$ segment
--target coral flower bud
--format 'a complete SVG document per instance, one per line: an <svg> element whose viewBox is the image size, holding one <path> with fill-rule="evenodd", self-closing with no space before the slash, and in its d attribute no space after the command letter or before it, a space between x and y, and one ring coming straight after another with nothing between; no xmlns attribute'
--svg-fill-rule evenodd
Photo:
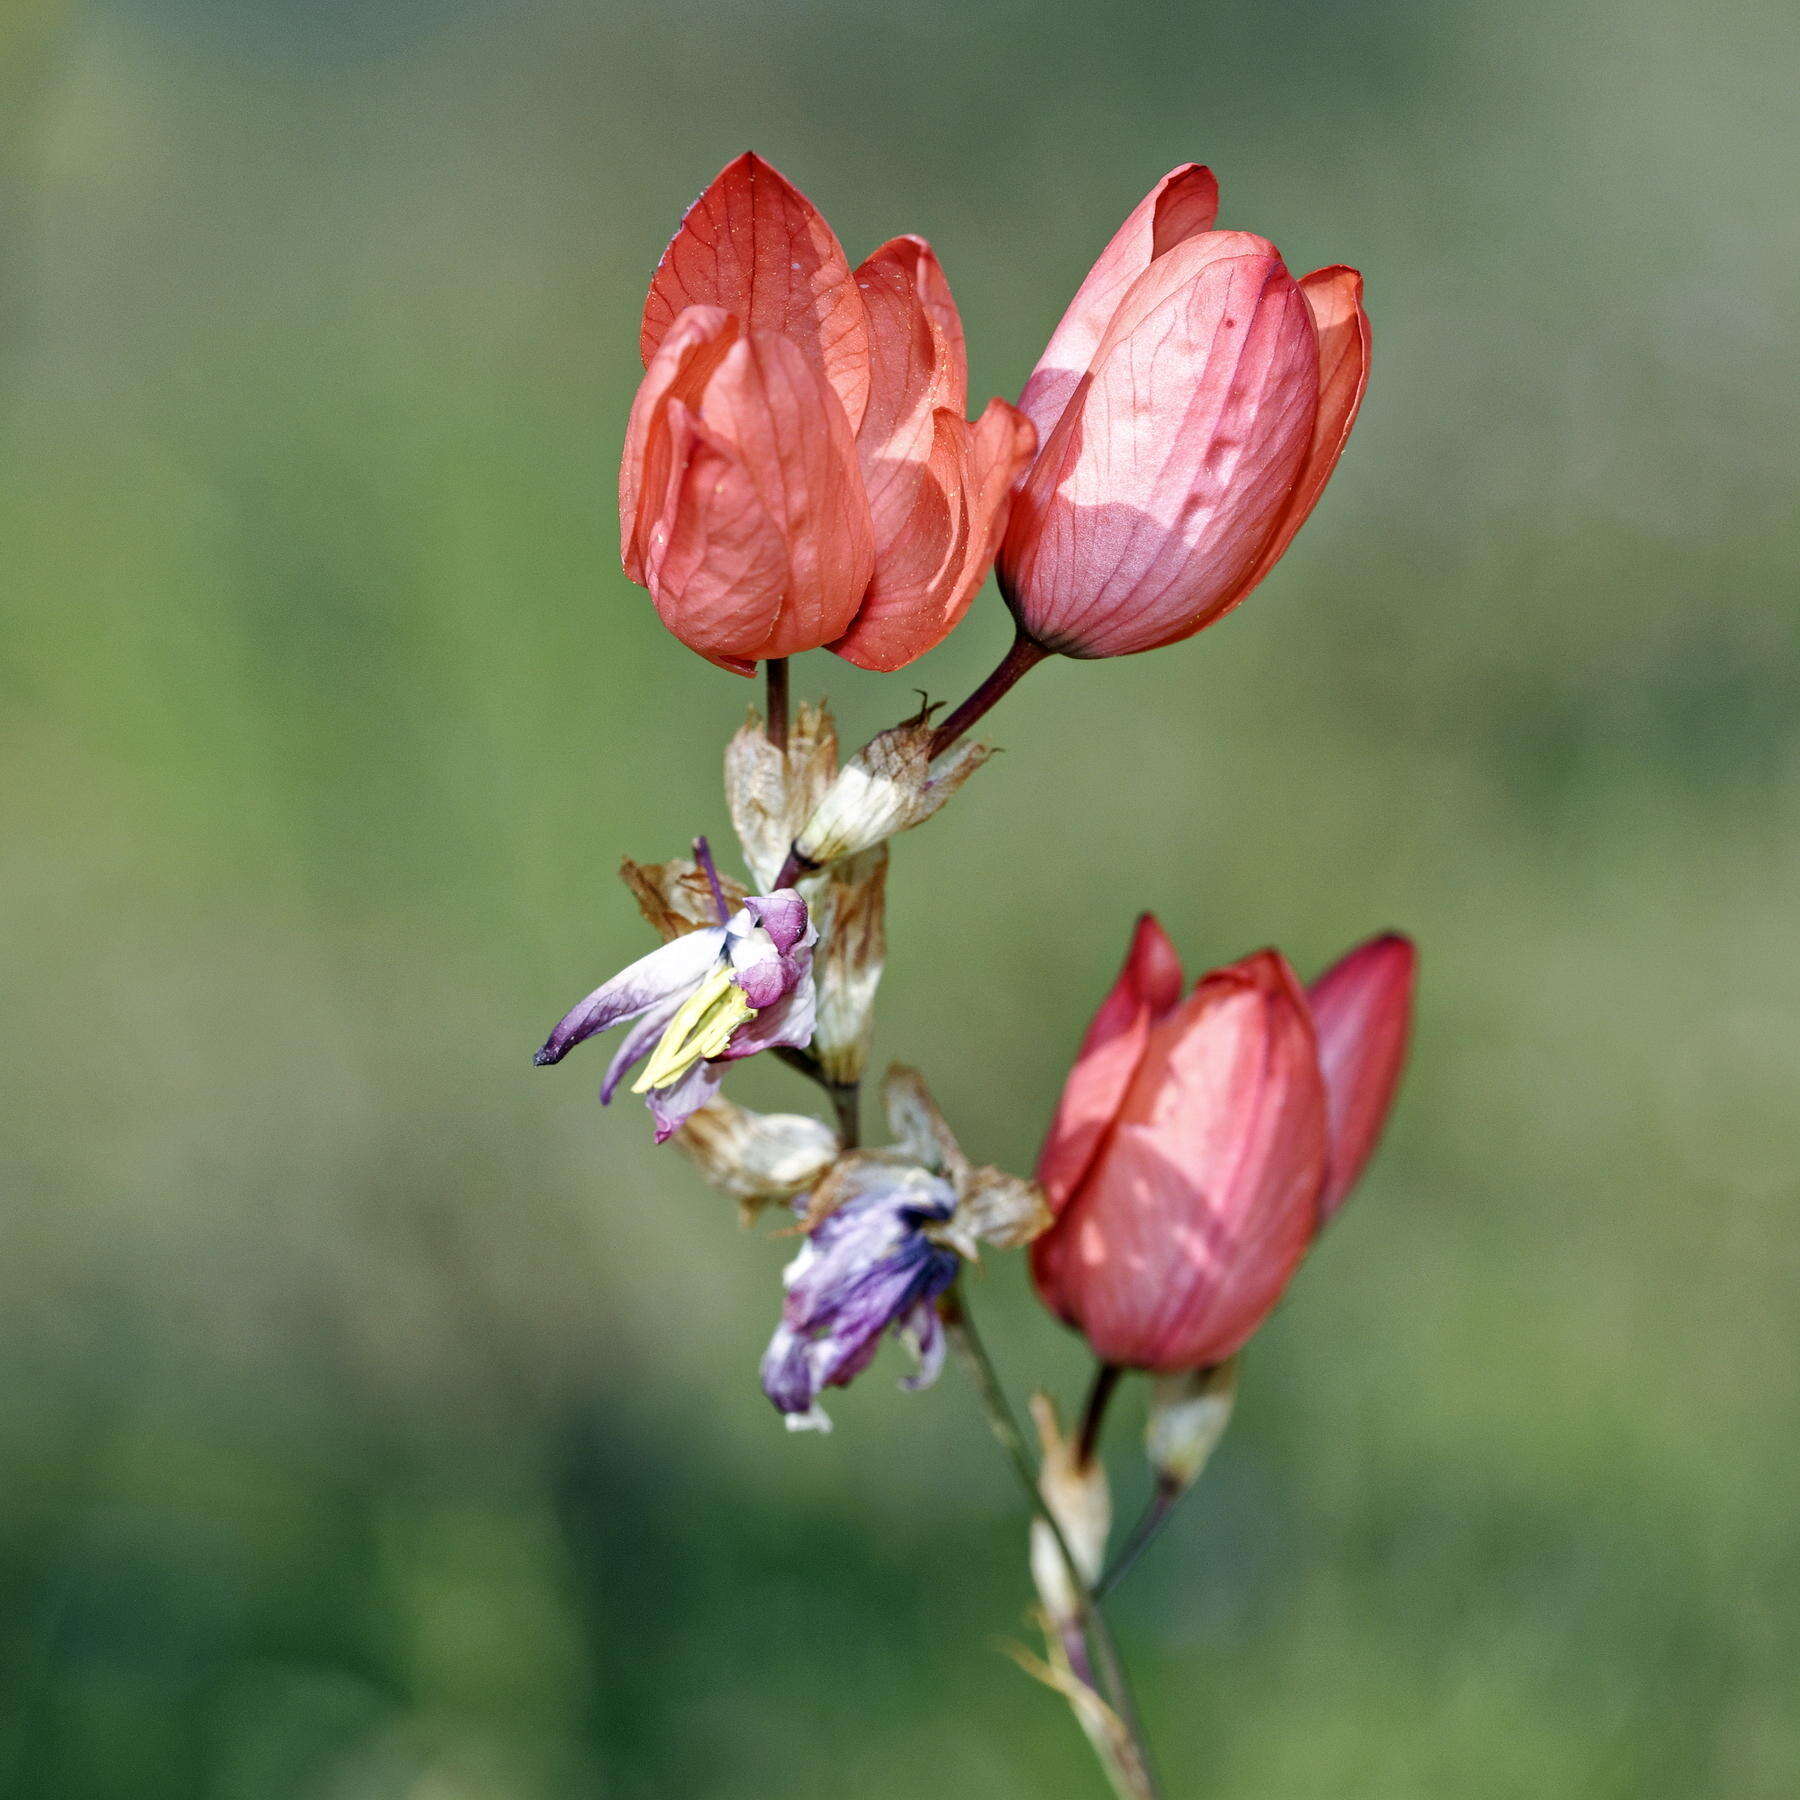
<svg viewBox="0 0 1800 1800"><path fill-rule="evenodd" d="M1177 954L1154 919L1141 919L1124 969L1085 1037L1038 1167L1056 1222L1032 1247L1033 1276L1044 1303L1085 1335L1103 1361L1166 1373L1211 1367L1228 1359L1264 1321L1307 1251L1330 1206L1338 1205L1371 1154L1399 1078L1410 1002L1413 952L1404 938L1379 938L1344 960L1319 983L1320 1018L1283 957L1268 950L1204 977L1184 999Z"/></svg>
<svg viewBox="0 0 1800 1800"><path fill-rule="evenodd" d="M993 563L1017 480L1037 441L1025 415L996 399L972 426L966 419L967 369L960 318L939 264L923 239L895 238L853 272L835 235L813 204L759 157L744 155L728 166L689 210L657 269L644 310L640 346L647 370L628 423L620 480L621 551L628 576L649 589L663 620L684 643L721 666L749 674L757 662L827 645L865 668L895 670L938 643L960 619Z"/></svg>
<svg viewBox="0 0 1800 1800"><path fill-rule="evenodd" d="M1411 941L1391 932L1375 938L1347 954L1308 989L1327 1092L1330 1154L1328 1178L1321 1200L1322 1221L1335 1213L1356 1183L1375 1149L1393 1102L1406 1056L1417 956Z"/></svg>
<svg viewBox="0 0 1800 1800"><path fill-rule="evenodd" d="M1316 502L1347 438L1367 380L1368 330L1357 272L1333 267L1295 281L1272 244L1247 232L1212 230L1218 189L1209 171L1190 164L1167 175L1128 218L1078 291L1020 399L1037 430L1040 451L1014 502L1000 561L1001 584L1025 634L1042 648L1085 659L1135 653L1186 638L1229 611L1267 574Z"/></svg>

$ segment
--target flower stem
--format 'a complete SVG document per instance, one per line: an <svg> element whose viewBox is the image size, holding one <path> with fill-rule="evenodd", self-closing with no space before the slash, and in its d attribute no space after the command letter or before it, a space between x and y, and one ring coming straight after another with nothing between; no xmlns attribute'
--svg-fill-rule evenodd
<svg viewBox="0 0 1800 1800"><path fill-rule="evenodd" d="M847 1151L860 1146L860 1097L861 1085L859 1081L839 1082L827 1075L818 1058L809 1050L791 1046L778 1046L773 1053L777 1058L819 1086L824 1091L832 1106L841 1148Z"/></svg>
<svg viewBox="0 0 1800 1800"><path fill-rule="evenodd" d="M1045 1524L1062 1559L1075 1600L1080 1631L1099 1673L1103 1697L1111 1705L1130 1743L1136 1768L1116 1768L1108 1760L1108 1774L1125 1800L1158 1800L1159 1790L1152 1775L1143 1732L1116 1644L1060 1525L1043 1500L1027 1446L997 1372L964 1301L960 1281L952 1285L939 1304L940 1315L955 1350L969 1374L989 1428L1013 1468L1035 1516Z"/></svg>
<svg viewBox="0 0 1800 1800"><path fill-rule="evenodd" d="M789 702L788 664L786 658L771 658L764 663L766 682L767 712L765 729L768 740L775 749L785 756L788 744Z"/></svg>
<svg viewBox="0 0 1800 1800"><path fill-rule="evenodd" d="M1099 1361L1082 1417L1076 1453L1077 1466L1084 1468L1094 1460L1106 1411L1123 1371L1119 1365Z"/></svg>
<svg viewBox="0 0 1800 1800"><path fill-rule="evenodd" d="M846 1151L857 1149L860 1145L860 1082L834 1082L827 1078L823 1084L833 1107L841 1148Z"/></svg>
<svg viewBox="0 0 1800 1800"><path fill-rule="evenodd" d="M929 755L934 758L955 743L996 704L1026 673L1050 654L1021 631L1004 658L968 698L952 711L938 727L930 742Z"/></svg>
<svg viewBox="0 0 1800 1800"><path fill-rule="evenodd" d="M1106 1595L1120 1582L1166 1525L1186 1487L1165 1477L1159 1479L1152 1496L1127 1542L1095 1584L1096 1599Z"/></svg>

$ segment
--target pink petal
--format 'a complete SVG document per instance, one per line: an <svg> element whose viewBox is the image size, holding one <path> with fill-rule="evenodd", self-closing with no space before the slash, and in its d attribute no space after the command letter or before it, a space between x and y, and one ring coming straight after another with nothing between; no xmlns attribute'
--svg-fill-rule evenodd
<svg viewBox="0 0 1800 1800"><path fill-rule="evenodd" d="M922 487L932 480L928 467L939 435L936 414L948 407L959 417L966 398L966 380L955 365L957 357L924 296L928 286L941 287L944 301L954 310L931 250L920 238L905 237L887 243L859 267L856 278L869 320L871 389L869 405L857 436L858 452L875 532L879 576L881 563L903 550Z"/></svg>
<svg viewBox="0 0 1800 1800"><path fill-rule="evenodd" d="M1122 296L1157 256L1212 228L1218 205L1218 185L1209 168L1187 163L1168 173L1132 212L1094 264L1070 304L1021 394L1020 407L1033 422L1040 442L1046 441L1089 365Z"/></svg>
<svg viewBox="0 0 1800 1800"><path fill-rule="evenodd" d="M1076 1201L1046 1236L1059 1241L1057 1289L1062 1306L1107 1361L1166 1371L1209 1366L1234 1353L1266 1317L1307 1251L1326 1164L1326 1107L1311 1018L1292 971L1275 952L1265 952L1206 977L1185 1004L1152 1032L1114 1131Z"/></svg>
<svg viewBox="0 0 1800 1800"><path fill-rule="evenodd" d="M1232 600L1233 605L1246 596L1275 565L1319 499L1350 435L1367 385L1370 347L1369 321L1361 303L1362 279L1358 271L1337 265L1302 277L1298 285L1313 315L1319 342L1319 400L1312 436L1289 499L1260 558Z"/></svg>
<svg viewBox="0 0 1800 1800"><path fill-rule="evenodd" d="M992 400L972 428L945 408L937 414L932 457L926 465L916 493L914 514L885 563L878 560L876 577L849 633L829 647L856 665L881 672L899 670L941 642L960 623L986 579L1004 530L1015 484L1030 461L1036 438L1029 421L1007 402Z"/></svg>
<svg viewBox="0 0 1800 1800"><path fill-rule="evenodd" d="M766 162L749 152L729 164L689 209L658 265L644 308L641 351L647 366L681 311L694 304L717 306L751 330L778 334L799 346L835 389L853 429L861 421L869 393L869 345L863 305L841 245L818 209Z"/></svg>
<svg viewBox="0 0 1800 1800"><path fill-rule="evenodd" d="M766 649L778 627L784 598L792 586L788 546L762 501L757 484L736 447L676 401L665 410L664 434L672 472L661 513L643 537L645 580L663 623L690 648L721 666L749 675L759 657L777 653Z"/></svg>
<svg viewBox="0 0 1800 1800"><path fill-rule="evenodd" d="M1397 934L1385 934L1354 949L1311 985L1309 991L1327 1096L1331 1163L1320 1205L1320 1224L1329 1219L1351 1191L1375 1150L1393 1102L1406 1057L1417 959L1412 941Z"/></svg>
<svg viewBox="0 0 1800 1800"><path fill-rule="evenodd" d="M1036 1168L1054 1211L1062 1209L1079 1186L1117 1114L1140 1061L1152 1026L1178 1005L1183 979L1178 952L1152 914L1139 917L1122 969L1086 1031Z"/></svg>
<svg viewBox="0 0 1800 1800"><path fill-rule="evenodd" d="M627 423L620 475L621 561L630 580L645 586L644 549L649 529L663 509L673 472L666 440L661 434L669 401L678 398L696 412L706 383L733 342L742 334L740 325L716 307L691 307L681 314L663 340L640 385Z"/></svg>
<svg viewBox="0 0 1800 1800"><path fill-rule="evenodd" d="M843 633L869 583L874 559L872 527L847 420L834 394L800 350L784 339L753 331L731 346L706 386L701 405L702 424L731 447L761 513L785 548L786 575L772 619L761 639L733 638L730 653L748 659L781 657L823 645ZM730 608L729 597L719 596L718 605ZM736 479L727 497L737 501Z"/></svg>
<svg viewBox="0 0 1800 1800"><path fill-rule="evenodd" d="M1318 353L1311 312L1272 244L1246 233L1216 232L1188 238L1155 260L1120 301L1085 379L1016 497L1001 560L1003 586L1026 631L1047 649L1088 657L1136 653L1192 635L1232 602L1288 501L1310 439L1317 405Z"/></svg>

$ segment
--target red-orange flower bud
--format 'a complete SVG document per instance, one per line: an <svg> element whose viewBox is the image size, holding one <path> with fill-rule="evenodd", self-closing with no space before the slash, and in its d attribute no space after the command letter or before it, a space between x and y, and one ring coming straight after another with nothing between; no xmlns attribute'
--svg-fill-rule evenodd
<svg viewBox="0 0 1800 1800"><path fill-rule="evenodd" d="M1398 1081L1411 994L1412 950L1403 938L1381 938L1349 956L1319 983L1320 1018L1283 957L1269 949L1204 977L1184 999L1178 956L1154 918L1141 919L1124 967L1083 1041L1037 1169L1056 1221L1032 1246L1032 1275L1044 1303L1087 1337L1103 1361L1164 1372L1212 1366L1235 1353L1272 1310L1319 1228L1371 1155Z"/></svg>
<svg viewBox="0 0 1800 1800"><path fill-rule="evenodd" d="M823 215L769 165L749 154L732 162L692 206L658 267L646 305L640 344L648 367L627 430L620 485L622 556L627 575L650 590L663 620L687 645L723 666L750 674L758 661L825 645L864 667L897 670L940 641L960 619L994 561L1014 483L1036 444L1031 424L1006 402L994 401L973 428L966 420L967 372L960 319L940 267L923 239L896 238L853 272Z"/></svg>
<svg viewBox="0 0 1800 1800"><path fill-rule="evenodd" d="M1165 177L1128 218L1084 281L1020 399L1037 430L1041 449L1015 501L999 561L1002 587L1026 635L1044 648L1081 658L1131 654L1186 638L1232 609L1269 572L1319 497L1349 434L1366 383L1369 335L1356 271L1332 267L1294 281L1272 243L1248 233L1212 230L1218 188L1209 170L1188 164Z"/></svg>

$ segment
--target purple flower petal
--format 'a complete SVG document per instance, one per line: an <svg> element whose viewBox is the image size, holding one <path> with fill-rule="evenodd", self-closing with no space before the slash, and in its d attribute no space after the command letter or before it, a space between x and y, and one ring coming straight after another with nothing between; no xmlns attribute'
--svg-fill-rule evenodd
<svg viewBox="0 0 1800 1800"><path fill-rule="evenodd" d="M799 942L809 928L808 907L797 890L786 887L766 896L751 896L746 898L744 905L766 932L779 952L788 952Z"/></svg>
<svg viewBox="0 0 1800 1800"><path fill-rule="evenodd" d="M557 1063L576 1044L621 1020L634 1017L672 996L679 1001L705 974L723 950L725 934L723 927L689 933L670 942L628 966L586 997L560 1020L533 1060L539 1066Z"/></svg>
<svg viewBox="0 0 1800 1800"><path fill-rule="evenodd" d="M760 1011L773 1006L787 993L793 984L784 965L785 959L770 948L761 958L739 962L734 953L733 978L749 1003Z"/></svg>
<svg viewBox="0 0 1800 1800"><path fill-rule="evenodd" d="M655 1143L662 1144L696 1111L716 1095L722 1082L722 1072L716 1063L700 1060L669 1087L648 1089L645 1099L655 1125Z"/></svg>
<svg viewBox="0 0 1800 1800"><path fill-rule="evenodd" d="M922 1364L912 1386L934 1379L943 1357L943 1336L934 1303L957 1274L959 1258L924 1235L923 1224L950 1217L955 1198L946 1183L924 1171L869 1162L861 1173L864 1185L816 1227L784 1275L786 1290L782 1319L764 1356L761 1373L765 1392L782 1413L812 1419L817 1396L825 1386L845 1385L870 1364L883 1334L890 1329L909 1336Z"/></svg>
<svg viewBox="0 0 1800 1800"><path fill-rule="evenodd" d="M904 1379L901 1384L907 1391L918 1391L932 1386L941 1374L946 1355L947 1339L936 1305L936 1294L920 1302L898 1327L899 1333L916 1355L918 1366L915 1374Z"/></svg>
<svg viewBox="0 0 1800 1800"><path fill-rule="evenodd" d="M798 983L772 1005L757 1012L756 1016L737 1028L719 1061L734 1061L767 1049L784 1046L805 1047L814 1035L816 1016L816 988L811 976L809 967Z"/></svg>
<svg viewBox="0 0 1800 1800"><path fill-rule="evenodd" d="M685 994L677 993L658 1003L639 1016L624 1035L608 1068L600 1090L601 1104L609 1104L620 1083L633 1067L646 1056L659 1040L685 999Z"/></svg>

